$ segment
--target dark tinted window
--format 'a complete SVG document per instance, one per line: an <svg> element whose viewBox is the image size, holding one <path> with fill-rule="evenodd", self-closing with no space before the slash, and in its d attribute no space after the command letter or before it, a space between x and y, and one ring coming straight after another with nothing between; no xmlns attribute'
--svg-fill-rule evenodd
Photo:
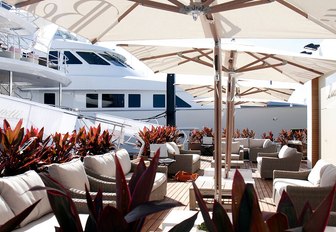
<svg viewBox="0 0 336 232"><path fill-rule="evenodd" d="M66 63L69 64L82 64L82 63L76 56L72 54L73 53L69 51L65 51L64 54L66 57L67 58Z"/></svg>
<svg viewBox="0 0 336 232"><path fill-rule="evenodd" d="M54 64L58 64L58 62L59 52L57 51L50 51L49 54L49 61Z"/></svg>
<svg viewBox="0 0 336 232"><path fill-rule="evenodd" d="M55 93L44 93L44 104L55 105Z"/></svg>
<svg viewBox="0 0 336 232"><path fill-rule="evenodd" d="M112 56L106 53L99 53L99 55L100 55L113 64L117 66L126 67L125 63L115 57Z"/></svg>
<svg viewBox="0 0 336 232"><path fill-rule="evenodd" d="M140 94L129 94L128 97L128 107L132 108L133 107L140 107L141 105L141 99Z"/></svg>
<svg viewBox="0 0 336 232"><path fill-rule="evenodd" d="M97 65L110 65L109 63L100 57L96 54L92 52L75 52L79 55L84 59L87 63Z"/></svg>
<svg viewBox="0 0 336 232"><path fill-rule="evenodd" d="M156 108L160 108L165 107L165 95L161 94L154 94L153 97L153 107Z"/></svg>
<svg viewBox="0 0 336 232"><path fill-rule="evenodd" d="M98 108L98 94L86 94L86 108Z"/></svg>
<svg viewBox="0 0 336 232"><path fill-rule="evenodd" d="M102 107L105 108L120 107L124 107L124 94L102 94Z"/></svg>
<svg viewBox="0 0 336 232"><path fill-rule="evenodd" d="M185 108L189 108L192 106L186 102L182 99L180 97L176 96L176 107Z"/></svg>

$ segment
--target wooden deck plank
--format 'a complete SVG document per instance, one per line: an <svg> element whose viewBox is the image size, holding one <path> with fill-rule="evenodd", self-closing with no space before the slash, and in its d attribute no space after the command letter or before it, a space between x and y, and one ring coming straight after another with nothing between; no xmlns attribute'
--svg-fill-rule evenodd
<svg viewBox="0 0 336 232"><path fill-rule="evenodd" d="M261 211L266 211L275 212L276 208L273 203L272 196L272 180L267 180L261 179L257 171L256 164L245 160L243 168L252 169L253 175L255 182L255 187L258 198ZM168 178L167 191L166 199L173 199L179 201L185 205L180 207L174 208L176 210L189 210L189 189L192 183L188 182L176 182L173 178ZM172 209L171 209L148 216L142 229L142 232L153 231L162 231L162 223ZM201 159L201 169L197 172L201 175L203 175L203 169L211 166L212 157L202 156Z"/></svg>

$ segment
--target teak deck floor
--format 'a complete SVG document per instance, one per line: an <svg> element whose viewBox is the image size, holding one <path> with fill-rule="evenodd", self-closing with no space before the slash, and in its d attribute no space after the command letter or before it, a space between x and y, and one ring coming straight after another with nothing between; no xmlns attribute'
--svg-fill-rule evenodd
<svg viewBox="0 0 336 232"><path fill-rule="evenodd" d="M272 180L261 179L256 169L256 164L245 160L243 168L251 168L253 173L253 177L255 181L255 187L258 197L261 211L265 211L274 212L276 209L273 203L272 198ZM178 207L172 208L178 210L189 210L189 188L192 184L189 182L177 182L170 178L169 177L167 188L167 193L166 197L179 201L184 204L184 206ZM143 227L142 232L153 231L162 231L162 227L161 224L165 218L169 213L172 209L154 214L147 217L145 223ZM202 156L201 159L201 168L198 173L203 176L203 169L211 166L212 157Z"/></svg>

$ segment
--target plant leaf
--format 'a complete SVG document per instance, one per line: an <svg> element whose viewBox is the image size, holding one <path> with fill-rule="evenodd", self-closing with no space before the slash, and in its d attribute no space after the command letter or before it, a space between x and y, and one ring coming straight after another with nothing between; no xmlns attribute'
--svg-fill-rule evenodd
<svg viewBox="0 0 336 232"><path fill-rule="evenodd" d="M20 213L14 217L12 218L4 224L0 226L0 231L3 232L8 232L12 231L17 227L18 227L21 222L30 214L35 207L41 200L41 199L31 205Z"/></svg>
<svg viewBox="0 0 336 232"><path fill-rule="evenodd" d="M98 223L98 228L97 228L99 232L122 231L130 231L129 225L128 224L125 220L121 212L114 207L109 205L107 205L103 210L102 214Z"/></svg>
<svg viewBox="0 0 336 232"><path fill-rule="evenodd" d="M254 231L258 232L267 231L267 228L265 223L264 222L261 211L260 211L258 199L253 185L249 183L245 185L245 190L243 196L241 200L239 211L239 216L237 226L239 227L235 227L236 232L237 231Z"/></svg>
<svg viewBox="0 0 336 232"><path fill-rule="evenodd" d="M121 165L117 156L117 155L114 156L116 167L116 193L117 197L116 204L118 210L124 215L129 212L129 205L131 200L131 196L127 184Z"/></svg>
<svg viewBox="0 0 336 232"><path fill-rule="evenodd" d="M239 216L239 212L241 201L242 198L245 190L245 183L243 178L241 174L238 170L236 170L233 178L232 191L232 218L233 224L235 228L239 228L237 226Z"/></svg>
<svg viewBox="0 0 336 232"><path fill-rule="evenodd" d="M307 201L304 206L302 210L298 220L298 224L302 226L303 225L309 220L313 213L312 207L311 206L308 201Z"/></svg>
<svg viewBox="0 0 336 232"><path fill-rule="evenodd" d="M152 160L151 161L149 166L141 176L137 182L137 183L132 194L132 198L130 206L130 210L134 209L134 208L143 203L148 201L152 190L158 165L158 160L160 155L160 151L158 149Z"/></svg>
<svg viewBox="0 0 336 232"><path fill-rule="evenodd" d="M179 232L190 231L193 227L197 218L198 212L196 213L191 217L187 219L186 219L173 227L173 228L170 229L169 232Z"/></svg>
<svg viewBox="0 0 336 232"><path fill-rule="evenodd" d="M323 231L325 230L329 217L330 211L332 207L334 199L336 185L334 185L331 191L316 209L315 211L311 217L308 221L303 227L303 230L308 232Z"/></svg>
<svg viewBox="0 0 336 232"><path fill-rule="evenodd" d="M283 191L276 212L281 213L282 213L287 216L289 228L294 228L298 226L298 223L297 214L292 201L291 200L286 191Z"/></svg>
<svg viewBox="0 0 336 232"><path fill-rule="evenodd" d="M173 201L171 200L169 201L166 200L162 201L149 201L141 204L136 207L132 210L125 216L125 220L129 223L133 222L139 219L141 219L151 214L165 210L175 207L183 206L183 204L177 201Z"/></svg>
<svg viewBox="0 0 336 232"><path fill-rule="evenodd" d="M146 168L143 157L142 156L131 178L129 182L129 186L130 194L132 195L136 186L136 184L144 172L145 172Z"/></svg>
<svg viewBox="0 0 336 232"><path fill-rule="evenodd" d="M216 228L214 223L211 219L209 213L209 211L197 186L194 182L195 181L192 181L193 189L194 187L195 196L202 214L204 221L205 224L207 228L210 232L212 232L216 231Z"/></svg>
<svg viewBox="0 0 336 232"><path fill-rule="evenodd" d="M215 200L213 206L213 217L212 219L214 223L216 226L217 231L222 231L233 232L234 230L233 226L229 217L226 211L221 204L217 203L219 202Z"/></svg>
<svg viewBox="0 0 336 232"><path fill-rule="evenodd" d="M266 220L266 223L268 227L269 231L274 232L282 232L288 229L288 221L287 216L281 213L276 213L274 214Z"/></svg>

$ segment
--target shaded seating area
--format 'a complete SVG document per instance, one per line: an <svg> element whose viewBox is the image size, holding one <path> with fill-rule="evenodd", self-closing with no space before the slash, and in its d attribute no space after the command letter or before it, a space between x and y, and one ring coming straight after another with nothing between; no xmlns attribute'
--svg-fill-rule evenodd
<svg viewBox="0 0 336 232"><path fill-rule="evenodd" d="M84 161L83 164L88 177L97 180L100 185L114 186L111 191L115 191L116 173L116 169L113 155L115 155L118 157L127 181L131 178L138 163L138 160L131 160L128 152L124 149L120 149L115 152L107 153L102 155L88 156L84 157ZM152 191L150 196L150 200L161 200L165 197L167 189L167 167L159 166L156 173Z"/></svg>
<svg viewBox="0 0 336 232"><path fill-rule="evenodd" d="M185 172L193 173L200 169L200 164L201 160L200 151L188 150L179 149L179 148L175 142L167 142L166 144L167 148L168 156L176 161L172 163L168 166L168 175L174 175L179 171L187 171Z"/></svg>
<svg viewBox="0 0 336 232"><path fill-rule="evenodd" d="M282 192L286 191L291 199L297 212L300 213L306 202L308 200L313 209L315 209L332 189L336 182L336 168L334 165L327 162L323 160L319 160L311 170L305 171L286 171L276 170L274 171L273 188L273 202L277 205L281 197ZM332 207L328 224L336 227L336 202L334 197L334 202Z"/></svg>
<svg viewBox="0 0 336 232"><path fill-rule="evenodd" d="M287 145L284 145L280 150L277 154L277 152L271 153L265 153L259 152L257 158L257 168L261 178L273 178L273 170L277 170L298 171L299 170L302 157L302 153L297 151L295 148L288 147Z"/></svg>
<svg viewBox="0 0 336 232"><path fill-rule="evenodd" d="M262 152L265 153L271 153L276 152L276 144L275 144L269 139L251 139L250 137L249 142L249 160L253 162L255 162L257 161L258 153Z"/></svg>

